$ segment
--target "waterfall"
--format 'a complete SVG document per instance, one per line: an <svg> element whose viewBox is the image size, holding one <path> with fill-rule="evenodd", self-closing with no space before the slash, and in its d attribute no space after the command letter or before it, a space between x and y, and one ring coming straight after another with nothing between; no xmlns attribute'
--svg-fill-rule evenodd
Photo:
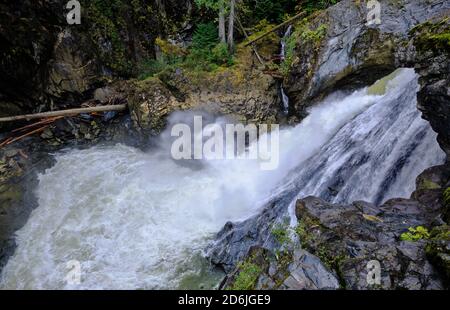
<svg viewBox="0 0 450 310"><path fill-rule="evenodd" d="M39 206L33 211L24 227L16 233L17 248L2 271L0 289L169 289L183 287L196 288L200 281L207 287L218 281L218 276L209 269L202 257L202 251L227 221L239 221L255 215L268 200L278 197L286 211L297 196L314 194L335 202L344 202L359 199L380 202L391 197L408 197L413 189L416 176L425 168L443 162L444 155L437 145L435 134L416 109L417 78L413 70L404 69L390 82L384 95L368 95L366 88L350 94L334 94L310 110L309 116L294 128L285 128L280 133L280 166L274 171L262 171L257 161L239 160L204 161L198 165L173 161L165 146L146 153L123 145L94 147L86 150L67 150L56 155L56 164L39 176L39 184L36 190ZM69 261L75 261L80 263L81 281L78 285L67 281ZM188 118L192 114L179 112L176 119ZM161 135L161 145L165 140L166 134Z"/></svg>
<svg viewBox="0 0 450 310"><path fill-rule="evenodd" d="M284 61L286 56L286 40L290 37L292 30L292 25L289 25L281 41L281 46L280 55L281 61ZM283 112L286 116L289 112L289 98L286 94L282 83L281 82L280 89L283 106Z"/></svg>
<svg viewBox="0 0 450 310"><path fill-rule="evenodd" d="M283 36L282 40L281 41L281 49L280 54L281 60L284 60L286 56L286 39L288 39L291 35L292 29L292 25L289 25L286 31Z"/></svg>
<svg viewBox="0 0 450 310"><path fill-rule="evenodd" d="M280 88L282 100L283 106L283 113L286 115L288 115L289 111L289 98L286 94L283 85L281 85Z"/></svg>
<svg viewBox="0 0 450 310"><path fill-rule="evenodd" d="M421 114L416 107L416 93L418 89L418 78L413 69L402 69L398 75L388 84L388 90L377 102L340 129L338 133L312 157L292 170L279 190L288 190L295 193L295 197L304 197L310 195L317 196L333 203L348 203L359 200L364 200L376 204L380 204L391 198L399 197L408 198L415 188L415 179L419 173L431 166L444 163L446 157L436 141L436 135L427 122L421 118Z"/></svg>

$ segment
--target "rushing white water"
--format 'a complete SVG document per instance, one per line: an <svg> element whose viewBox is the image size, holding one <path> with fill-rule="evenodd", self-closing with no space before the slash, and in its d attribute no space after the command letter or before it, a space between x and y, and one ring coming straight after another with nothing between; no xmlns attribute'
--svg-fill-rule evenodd
<svg viewBox="0 0 450 310"><path fill-rule="evenodd" d="M56 165L41 175L37 193L39 205L32 213L26 225L17 232L17 249L3 270L0 288L69 289L133 289L178 288L187 279L202 271L195 268L201 251L218 230L229 220L235 221L250 217L272 195L277 195L281 190L278 184L286 182L286 186L295 186L292 172L307 164L316 167L316 174L323 177L330 171L310 160L322 154L339 135L356 137L363 134L365 120L368 130L378 123L386 121L385 116L377 116L383 109L374 108L386 101L393 102L403 94L407 86L415 78L412 70L405 70L395 79L385 96L369 96L364 89L345 97L333 96L310 110L310 115L294 128L282 130L280 134L280 167L273 171L262 171L258 162L245 160L206 161L199 165L181 164L171 159L166 147L147 153L123 145L96 147L86 150L72 150L56 155ZM417 158L402 170L402 182L407 179L408 184L385 188L389 193L403 195L415 181L409 177L419 174L421 168L438 163L435 154L427 155L436 148L435 135L425 126L427 133L417 139L426 143L418 154L411 150ZM422 126L428 125L415 117L410 127L399 130L393 125L385 130L392 138L378 139L380 144L365 152L381 150L391 153L403 148L405 130L417 130L416 122ZM67 283L67 261L78 260L81 265L81 281L79 285ZM328 155L338 165L346 156L342 157L337 143L337 150L332 149ZM372 119L363 119L355 132L347 127L366 114L374 114ZM394 161L385 161L386 168ZM373 193L363 194L370 199ZM403 117L403 113L391 117ZM414 102L409 103L414 109Z"/></svg>
<svg viewBox="0 0 450 310"><path fill-rule="evenodd" d="M391 198L400 197L408 198L415 187L415 179L419 173L431 166L444 163L446 157L436 141L436 135L426 121L421 118L421 114L416 107L417 102L416 95L418 88L417 77L412 69L402 69L398 75L388 83L387 93L376 103L348 123L316 154L307 161L300 164L284 179L284 184L277 190L294 192L296 197L304 197L310 195L314 195L335 203L347 203L358 200L364 200L380 204Z"/></svg>

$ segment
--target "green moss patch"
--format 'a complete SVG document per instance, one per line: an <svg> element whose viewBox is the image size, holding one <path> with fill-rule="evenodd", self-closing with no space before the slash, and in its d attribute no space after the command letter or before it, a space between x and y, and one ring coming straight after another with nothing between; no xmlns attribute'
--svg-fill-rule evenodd
<svg viewBox="0 0 450 310"><path fill-rule="evenodd" d="M239 267L239 272L229 290L253 290L255 287L260 274L262 273L262 269L257 265L251 262L251 259L246 261L239 264L238 269Z"/></svg>

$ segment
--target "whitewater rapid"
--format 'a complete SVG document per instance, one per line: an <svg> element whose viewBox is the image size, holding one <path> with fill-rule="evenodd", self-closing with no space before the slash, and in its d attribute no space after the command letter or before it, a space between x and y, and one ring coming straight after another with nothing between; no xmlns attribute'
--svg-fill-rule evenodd
<svg viewBox="0 0 450 310"><path fill-rule="evenodd" d="M67 150L56 155L56 164L39 176L39 184L36 190L39 205L32 213L25 226L16 233L17 248L2 271L0 289L170 289L182 287L195 288L191 283L204 281L204 287L213 286L220 277L206 271L201 257L204 248L227 221L239 221L254 215L266 201L288 187L298 189L297 177L303 173L313 179L327 179L327 174L344 166L349 153L339 149L339 143L332 143L336 137L363 137L364 126L352 126L353 122L372 124L383 121L385 116L357 120L366 113L383 113L376 106L395 101L416 78L413 70L403 70L390 85L386 94L379 96L368 95L365 89L346 95L333 95L311 109L309 116L294 128L283 129L280 133L280 167L272 171L261 171L258 161L238 160L203 161L200 165L174 161L165 146L147 153L134 148L122 145L99 147L83 150ZM440 163L441 157L434 134L426 122L414 114L410 126L404 125L400 131L393 125L385 130L389 138L378 137L377 141L390 146L379 145L389 153L404 154L400 150L405 130L413 132L423 126L425 134L416 139L424 146L410 150L417 159L396 170L403 178L394 180L386 191L389 195L408 196L414 184L414 177L426 167ZM74 284L67 281L69 261L80 262L81 282ZM367 192L359 192L355 197L372 201L379 199L374 191L379 182L372 185ZM314 184L305 181L303 194L319 193L320 180ZM189 113L177 113L176 121L193 116ZM334 165L312 161L315 156L325 162L334 161ZM415 101L404 100L416 113ZM383 162L385 166L396 165L394 159ZM357 169L360 176L374 171ZM351 186L363 186L357 177ZM369 144L363 151L372 152ZM368 144L355 138L355 143ZM372 160L369 165L380 164ZM382 171L389 171L389 167L383 167ZM310 165L306 174L305 165ZM338 149L331 149L330 143Z"/></svg>

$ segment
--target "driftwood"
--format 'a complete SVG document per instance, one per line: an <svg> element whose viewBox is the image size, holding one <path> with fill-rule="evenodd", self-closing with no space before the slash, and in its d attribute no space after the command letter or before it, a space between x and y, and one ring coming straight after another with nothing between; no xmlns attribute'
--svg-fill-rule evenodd
<svg viewBox="0 0 450 310"><path fill-rule="evenodd" d="M307 13L305 12L300 12L300 13L286 21L282 23L268 31L262 34L256 38L245 44L245 46L248 46L265 37L271 33L280 29L285 26L290 24L296 20L297 19L305 15Z"/></svg>
<svg viewBox="0 0 450 310"><path fill-rule="evenodd" d="M36 122L32 124L29 124L25 126L15 129L12 131L10 132L14 133L23 131L27 129L35 127L39 125L43 125L57 121L56 120L64 118L64 116L59 116L57 117L49 118Z"/></svg>
<svg viewBox="0 0 450 310"><path fill-rule="evenodd" d="M46 112L33 114L13 116L9 117L4 117L0 118L0 122L8 122L22 120L27 120L47 118L53 117L66 116L71 116L79 114L87 113L100 112L117 111L121 111L126 110L127 106L126 104L122 104L118 105L110 105L93 107L85 108L72 109L56 111Z"/></svg>
<svg viewBox="0 0 450 310"><path fill-rule="evenodd" d="M8 140L4 142L5 144L3 145L8 145L12 143L17 141L34 134L37 133L44 131L45 129L49 127L49 125L45 125L44 127L39 128L27 133L15 138Z"/></svg>
<svg viewBox="0 0 450 310"><path fill-rule="evenodd" d="M10 137L8 138L2 142L0 144L0 148L8 144L12 139L12 137Z"/></svg>

